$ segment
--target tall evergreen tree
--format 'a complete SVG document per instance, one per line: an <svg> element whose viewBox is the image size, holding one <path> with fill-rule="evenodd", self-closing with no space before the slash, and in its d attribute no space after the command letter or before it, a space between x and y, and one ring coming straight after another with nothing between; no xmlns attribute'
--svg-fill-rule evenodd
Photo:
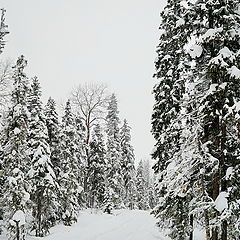
<svg viewBox="0 0 240 240"><path fill-rule="evenodd" d="M29 96L29 102L28 106L30 114L29 129L29 154L31 159L30 163L31 167L28 173L28 181L31 187L31 194L30 194L33 206L32 207L32 211L34 219L33 228L36 232L36 236L39 237L45 236L48 232L50 227L55 223L57 217L55 216L58 206L57 195L57 191L58 185L56 181L56 177L53 168L50 157L50 147L48 143L48 133L46 125L46 121L43 112L41 99L41 91L39 82L37 78L33 78Z"/></svg>
<svg viewBox="0 0 240 240"><path fill-rule="evenodd" d="M240 51L239 34L240 19L239 12L239 1L232 0L230 1L220 1L216 4L211 1L198 2L194 8L195 12L202 17L198 19L202 22L201 29L196 30L196 44L200 46L202 51L201 56L197 59L195 69L202 74L202 80L201 85L204 90L204 94L199 101L199 116L201 116L201 123L202 128L199 134L200 141L204 144L204 148L205 160L209 167L206 169L207 179L209 183L207 191L209 197L213 203L213 210L209 211L208 216L210 223L212 239L215 240L220 239L224 240L229 239L235 239L240 234L235 224L237 218L235 210L239 209L237 191L239 194L239 178L234 174L229 178L229 171L233 169L235 173L238 172L240 164L239 157L239 112L240 92L239 88L240 72L240 68L239 49ZM218 205L218 201L224 201L228 203L222 210Z"/></svg>
<svg viewBox="0 0 240 240"><path fill-rule="evenodd" d="M90 163L88 171L90 173L89 176L89 182L90 188L89 186L90 194L90 206L93 207L102 207L102 205L104 201L105 192L106 164L106 152L103 134L101 128L99 124L97 124L93 130L92 139L91 137L90 146Z"/></svg>
<svg viewBox="0 0 240 240"><path fill-rule="evenodd" d="M160 80L155 86L153 92L155 100L152 117L152 132L157 142L155 146L156 147L152 155L157 161L154 167L155 171L160 173L166 168L168 161L178 149L179 133L179 126L176 119L181 109L181 99L184 93L184 83L181 76L184 71L184 63L183 59L184 51L183 47L187 42L187 37L185 32L188 27L187 23L189 16L188 17L186 6L182 4L182 0L168 0L167 5L161 14L162 20L160 28L161 32L160 43L157 48L157 59L155 63L156 71L154 77ZM185 4L188 4L187 0Z"/></svg>
<svg viewBox="0 0 240 240"><path fill-rule="evenodd" d="M109 203L116 207L120 207L123 204L122 197L124 193L124 183L122 174L121 169L121 157L119 124L120 122L118 114L117 97L113 94L110 99L108 109L108 113L106 118L107 124L106 128L107 140L107 153L106 157L107 161L107 183L106 198Z"/></svg>
<svg viewBox="0 0 240 240"><path fill-rule="evenodd" d="M154 209L154 208L156 205L157 204L156 191L155 185L156 177L155 175L154 175L150 177L148 189L149 201L149 205L150 209Z"/></svg>
<svg viewBox="0 0 240 240"><path fill-rule="evenodd" d="M20 56L17 61L16 65L14 67L14 71L13 78L14 82L11 102L12 104L8 112L6 125L4 129L3 152L3 171L4 181L3 190L4 194L2 199L2 203L4 207L5 219L9 224L8 226L10 239L25 239L25 218L28 211L27 203L29 199L29 185L26 179L26 173L29 168L28 145L27 147L28 133L28 117L29 115L27 107L28 80L24 71L27 63L23 56Z"/></svg>
<svg viewBox="0 0 240 240"><path fill-rule="evenodd" d="M158 190L161 198L158 206L155 210L156 215L160 218L159 225L171 228L171 239L182 239L192 231L193 216L206 228L206 239L236 239L239 235L238 227L232 223L234 218L235 224L239 219L236 213L239 208L237 195L239 191L238 183L239 155L239 87L239 50L239 3L235 1L221 1L215 2L207 1L197 1L194 5L189 4L186 11L189 21L192 25L182 38L191 40L185 46L181 45L182 59L184 69L181 75L185 85L184 95L179 94L180 112L172 120L172 126L169 136L174 133L174 125L180 125L177 142L172 141L177 147L169 145L171 155L167 155L157 164L167 163L159 174L160 184ZM164 141L160 129L153 128L156 140L161 140L157 144L158 154L164 154L165 150L159 148ZM169 40L178 38L181 34L169 35ZM157 126L158 121L155 117L152 125ZM163 122L158 125L165 128L168 124ZM156 105L156 111L162 112L161 107ZM168 6L175 6L170 0ZM188 56L183 52L188 49ZM161 94L160 88L156 93ZM173 65L178 68L179 63ZM164 62L160 62L161 67ZM225 204L221 206L220 202Z"/></svg>
<svg viewBox="0 0 240 240"><path fill-rule="evenodd" d="M56 104L55 100L50 97L48 100L44 110L44 112L46 120L46 124L48 132L48 143L50 147L50 158L56 178L57 183L59 184L60 173L61 171L61 167L60 152L61 154L60 147L60 141L59 143L60 137L60 130L59 117L56 108ZM59 221L61 218L61 211L60 206L56 211L56 216ZM61 193L59 191L58 194L60 194ZM60 199L60 195L58 196Z"/></svg>
<svg viewBox="0 0 240 240"><path fill-rule="evenodd" d="M62 219L65 225L71 225L72 223L77 221L77 219L79 208L78 200L79 196L82 186L79 186L78 180L80 172L79 168L78 151L78 140L76 130L77 130L75 118L71 110L71 105L69 99L66 104L64 115L62 119L60 139L61 159L60 187L61 189L61 205Z"/></svg>
<svg viewBox="0 0 240 240"><path fill-rule="evenodd" d="M86 134L84 125L83 124L82 119L78 116L74 114L74 116L76 123L76 133L77 145L76 156L78 160L79 173L78 176L78 185L83 187L86 174L87 164L86 142L85 141L86 136L84 135ZM82 206L83 206L84 199L83 198L83 194L81 194L81 196L79 199L79 205Z"/></svg>
<svg viewBox="0 0 240 240"><path fill-rule="evenodd" d="M145 210L149 209L149 205L148 190L147 186L148 184L145 178L144 177L144 168L143 161L141 160L138 165L137 170L136 177L137 195L137 205L140 210Z"/></svg>
<svg viewBox="0 0 240 240"><path fill-rule="evenodd" d="M131 139L130 128L128 124L126 119L125 118L123 125L120 130L121 148L121 169L124 183L125 193L124 200L125 206L131 209L133 209L135 204L136 198L136 174L134 164L135 157L133 148L131 144Z"/></svg>
<svg viewBox="0 0 240 240"><path fill-rule="evenodd" d="M158 197L160 200L154 211L155 215L159 218L159 225L164 228L168 226L173 230L169 234L174 239L185 239L189 233L184 226L183 222L188 222L189 218L188 214L182 209L185 199L182 195L170 190L165 183L167 178L169 166L171 165L175 156L180 150L181 140L180 138L183 126L181 121L182 109L181 103L185 92L185 75L189 67L184 47L187 44L191 28L189 20L191 16L190 5L190 1L172 0L168 0L165 8L161 15L162 20L160 27L161 33L160 42L157 48L157 59L155 63L156 71L154 77L159 80L155 86L153 92L155 100L152 117L152 132L156 142L152 156L156 161L154 166L154 170L157 175L157 184L156 188L158 192ZM175 224L173 227L169 223ZM178 224L175 222L178 218Z"/></svg>
<svg viewBox="0 0 240 240"><path fill-rule="evenodd" d="M58 114L56 110L56 104L54 100L50 97L46 105L45 109L46 123L48 131L48 137L49 135L48 144L50 145L51 159L51 163L52 161L54 171L57 178L58 179L60 171L60 160L59 137L59 123Z"/></svg>

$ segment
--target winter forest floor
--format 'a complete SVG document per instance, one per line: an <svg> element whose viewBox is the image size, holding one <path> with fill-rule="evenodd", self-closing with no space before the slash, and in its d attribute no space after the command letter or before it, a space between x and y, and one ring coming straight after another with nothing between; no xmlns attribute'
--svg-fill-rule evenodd
<svg viewBox="0 0 240 240"><path fill-rule="evenodd" d="M27 236L26 240L170 240L170 238L164 236L160 229L156 225L156 219L151 215L149 211L133 210L115 210L112 215L107 214L88 209L80 212L78 222L69 227L60 224L50 229L50 234L43 238L39 238L31 236ZM200 231L196 229L194 232L194 240L205 240L204 234ZM7 240L7 237L3 235L0 235L0 240Z"/></svg>
<svg viewBox="0 0 240 240"><path fill-rule="evenodd" d="M122 210L120 211L115 211L113 215L103 214L91 214L91 211L87 211L81 212L77 223L71 227L66 227L61 225L57 226L51 230L51 234L43 240L78 240L121 240L164 240L161 236L158 230L155 226L155 220L148 212L144 211L134 211ZM36 240L36 238L31 238L31 240Z"/></svg>
<svg viewBox="0 0 240 240"><path fill-rule="evenodd" d="M91 210L86 210L81 212L77 223L70 227L67 227L63 225L59 225L54 227L50 230L50 235L43 238L38 238L29 236L26 240L37 240L41 239L46 240L114 240L166 240L155 225L156 219L147 211L132 210L132 211L127 210L113 211L115 212L111 215L99 213L91 213ZM0 240L5 240L4 236L0 236Z"/></svg>

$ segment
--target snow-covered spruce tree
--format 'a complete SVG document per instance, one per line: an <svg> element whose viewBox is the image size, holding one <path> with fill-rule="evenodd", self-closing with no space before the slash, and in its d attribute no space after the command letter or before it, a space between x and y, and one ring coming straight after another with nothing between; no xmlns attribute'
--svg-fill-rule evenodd
<svg viewBox="0 0 240 240"><path fill-rule="evenodd" d="M60 151L60 141L59 143L60 135L60 130L59 117L56 108L56 103L54 99L50 97L48 100L44 110L44 112L46 120L46 124L48 132L48 143L50 147L50 158L56 178L57 183L59 184L59 175L61 170L60 167ZM61 212L60 208L58 208L56 214L57 220L61 220ZM59 191L58 194L60 194L60 193ZM60 197L60 195L59 195L59 199Z"/></svg>
<svg viewBox="0 0 240 240"><path fill-rule="evenodd" d="M152 169L150 165L150 161L148 159L143 161L143 177L146 183L146 190L148 201L149 208L152 209L156 206L156 199L155 184L156 180L155 176L152 171Z"/></svg>
<svg viewBox="0 0 240 240"><path fill-rule="evenodd" d="M162 20L160 27L161 33L160 42L157 48L157 59L155 63L156 71L155 76L159 81L155 86L153 92L155 100L152 117L152 132L156 142L152 156L156 161L154 168L155 174L157 174L156 190L158 195L159 201L153 213L159 220L159 226L162 228L170 228L169 235L172 239L185 239L190 233L190 225L188 208L183 207L186 200L184 196L175 192L174 189L169 189L165 182L166 175L168 175L169 167L174 160L175 153L179 153L181 141L180 139L182 128L181 116L182 112L182 100L185 90L185 84L184 79L186 68L189 67L186 58L184 47L188 41L188 37L191 31L190 25L191 7L190 1L172 0L168 0L165 8L161 15ZM189 230L186 229L186 223L189 223Z"/></svg>
<svg viewBox="0 0 240 240"><path fill-rule="evenodd" d="M149 209L149 204L148 191L147 186L148 184L145 178L144 177L144 170L143 161L141 160L138 165L137 168L136 178L137 196L137 205L138 209L142 210L146 210Z"/></svg>
<svg viewBox="0 0 240 240"><path fill-rule="evenodd" d="M120 121L119 118L118 113L117 99L115 95L113 94L110 99L108 109L108 113L106 117L107 127L106 125L107 143L106 142L107 152L106 156L107 164L107 183L105 195L105 200L108 204L112 204L116 208L122 207L123 201L122 196L124 196L124 183L121 168L121 157L120 138L120 134L119 125Z"/></svg>
<svg viewBox="0 0 240 240"><path fill-rule="evenodd" d="M198 20L203 23L200 28L196 28L196 44L200 47L201 53L200 57L196 60L195 68L196 72L202 73L202 79L201 86L204 91L204 93L199 101L199 111L198 115L201 116L201 122L202 130L198 136L204 147L203 152L205 155L205 163L208 167L206 170L207 192L212 202L213 209L209 210L208 215L212 238L214 240L220 239L223 240L240 238L239 225L235 224L240 220L236 212L239 211L239 196L237 197L239 190L239 178L238 174L240 164L239 145L239 113L240 91L239 87L240 79L240 62L239 53L240 49L239 36L240 17L239 10L239 1L234 0L213 2L207 1L197 1L194 9L197 15L202 17ZM218 202L226 204L220 206Z"/></svg>
<svg viewBox="0 0 240 240"><path fill-rule="evenodd" d="M26 230L25 227L25 220L28 210L27 203L29 199L29 184L26 180L26 174L29 168L28 145L27 146L28 134L28 121L29 115L27 107L28 80L24 71L25 66L26 68L27 62L22 55L18 59L14 68L13 78L14 82L11 102L11 106L7 115L7 120L4 129L3 143L2 147L3 155L3 194L1 201L1 205L4 206L4 217L8 225L9 235L9 239L14 239L21 240L25 239Z"/></svg>
<svg viewBox="0 0 240 240"><path fill-rule="evenodd" d="M65 225L70 225L78 220L77 219L79 208L78 199L82 189L82 186L79 186L78 181L80 172L79 168L78 149L78 136L76 132L77 128L76 127L76 122L75 117L72 112L71 107L69 99L66 104L64 115L62 119L61 128L60 138L61 160L61 169L59 181L60 185L61 197L61 208L62 220Z"/></svg>
<svg viewBox="0 0 240 240"><path fill-rule="evenodd" d="M150 177L149 182L148 190L149 200L149 205L150 209L153 209L156 205L156 192L155 185L156 179L155 175L154 175Z"/></svg>
<svg viewBox="0 0 240 240"><path fill-rule="evenodd" d="M152 117L152 132L157 142L155 146L155 149L152 155L157 161L154 167L156 172L163 172L169 160L178 149L179 133L179 127L176 122L176 118L181 110L181 99L184 92L184 83L181 75L184 70L184 60L183 62L184 51L183 47L187 42L187 37L185 32L187 27L188 15L186 5L182 6L182 1L178 0L177 1L169 0L164 10L161 14L162 20L160 27L161 32L160 43L157 48L158 57L155 63L156 71L154 77L160 80L155 86L153 92L155 98L155 102Z"/></svg>
<svg viewBox="0 0 240 240"><path fill-rule="evenodd" d="M98 207L96 208L100 208L103 206L105 193L105 189L106 167L106 152L103 134L101 128L99 124L98 124L94 127L90 143L90 163L88 167L89 177L89 187L90 195L89 193L90 199L90 206L93 208Z"/></svg>
<svg viewBox="0 0 240 240"><path fill-rule="evenodd" d="M39 82L36 76L32 81L32 82L28 99L28 108L30 113L29 130L29 154L31 161L30 165L31 167L27 175L28 181L30 185L30 198L32 202L32 214L34 219L33 222L32 230L35 230L35 235L38 237L44 237L49 231L50 227L54 225L57 218L56 214L58 207L57 191L58 186L50 157L50 147L48 143L48 134L45 117L43 112L41 99L41 91Z"/></svg>
<svg viewBox="0 0 240 240"><path fill-rule="evenodd" d="M190 209L194 215L206 229L206 238L215 240L220 239L236 239L240 235L236 223L240 217L235 213L239 210L238 197L239 189L238 185L239 179L238 175L239 163L239 137L238 133L239 127L239 82L239 31L239 14L237 10L240 4L236 1L222 1L217 3L210 1L197 1L195 5L191 6L192 28L191 42L196 42L191 46L189 57L193 68L185 75L187 90L185 96L182 100L182 116L177 116L176 119L183 117L181 124L185 128L180 133L179 149L174 154L170 163L167 168L167 172L161 181L163 186L167 186L167 190L161 200L157 213L160 218L168 220L171 229L177 229L172 237L188 232L186 217L188 216L186 209ZM167 196L171 199L178 197L185 197L181 205L185 210L179 211L186 214L181 222L179 216L174 217L169 215L168 208L179 204L168 204L166 200ZM175 228L180 222L181 229ZM175 206L172 212L178 213Z"/></svg>
<svg viewBox="0 0 240 240"><path fill-rule="evenodd" d="M57 179L58 179L60 171L60 158L59 153L60 155L59 140L59 123L58 114L56 110L56 104L54 100L50 97L48 100L44 111L46 119L46 123L48 131L48 137L49 135L48 142L49 146L50 144L51 160L51 161L53 165L53 169L55 173Z"/></svg>
<svg viewBox="0 0 240 240"><path fill-rule="evenodd" d="M120 130L121 148L121 166L124 183L125 192L124 201L125 206L131 209L135 208L136 196L136 174L134 164L135 157L133 148L131 144L131 139L130 128L128 124L126 119L125 118L123 125Z"/></svg>
<svg viewBox="0 0 240 240"><path fill-rule="evenodd" d="M87 162L86 144L85 140L86 138L85 134L86 134L85 128L82 121L81 117L78 116L74 114L75 119L76 123L76 131L77 145L76 156L78 160L79 173L78 176L78 185L83 187L86 174ZM79 196L78 202L79 200L79 206L82 207L84 201L83 196L84 198L83 193Z"/></svg>

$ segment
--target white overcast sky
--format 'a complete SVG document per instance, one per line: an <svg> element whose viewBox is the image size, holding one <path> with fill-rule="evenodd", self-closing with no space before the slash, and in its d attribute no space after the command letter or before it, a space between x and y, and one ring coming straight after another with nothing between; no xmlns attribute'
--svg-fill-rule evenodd
<svg viewBox="0 0 240 240"><path fill-rule="evenodd" d="M132 140L137 160L148 158L153 148L154 142L150 132L151 126L150 122L153 103L152 88L155 82L152 78L154 71L155 50L158 43L159 35L160 12L164 7L166 0L0 0L0 7L4 7L7 11L6 16L6 22L9 26L10 33L7 37L7 44L1 57L7 57L15 61L18 56L24 54L29 63L27 71L29 77L38 76L42 87L44 104L50 95L57 101L66 98L74 86L87 82L102 82L107 84L111 92L115 92L119 100L120 117L127 119L132 128Z"/></svg>

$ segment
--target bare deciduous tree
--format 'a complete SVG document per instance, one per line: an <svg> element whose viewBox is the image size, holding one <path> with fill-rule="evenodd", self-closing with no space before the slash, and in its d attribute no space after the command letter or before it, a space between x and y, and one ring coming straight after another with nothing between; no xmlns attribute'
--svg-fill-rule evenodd
<svg viewBox="0 0 240 240"><path fill-rule="evenodd" d="M88 145L90 140L90 136L91 130L95 123L103 119L109 97L107 93L107 89L106 85L93 83L88 84L80 85L79 86L75 88L72 92L72 97L71 99L74 106L76 110L83 122L85 126L86 130L86 144Z"/></svg>
<svg viewBox="0 0 240 240"><path fill-rule="evenodd" d="M11 78L12 70L11 62L9 61L4 61L0 62L0 107L1 109L4 108L9 100L11 90L12 80Z"/></svg>
<svg viewBox="0 0 240 240"><path fill-rule="evenodd" d="M9 96L9 88L10 84L9 84L11 77L10 78L11 69L10 62L8 61L4 62L0 62L0 108L2 109L3 105L4 107L6 103L6 100ZM0 55L5 45L5 41L3 40L4 38L9 32L7 29L8 26L5 23L5 14L6 10L4 9L0 9L1 14L0 21Z"/></svg>
<svg viewBox="0 0 240 240"><path fill-rule="evenodd" d="M9 32L7 28L8 27L5 23L5 14L6 10L4 9L0 9L1 13L0 26L0 54L2 53L2 49L3 49L5 45L5 41L3 40L5 36L5 34L6 36Z"/></svg>

